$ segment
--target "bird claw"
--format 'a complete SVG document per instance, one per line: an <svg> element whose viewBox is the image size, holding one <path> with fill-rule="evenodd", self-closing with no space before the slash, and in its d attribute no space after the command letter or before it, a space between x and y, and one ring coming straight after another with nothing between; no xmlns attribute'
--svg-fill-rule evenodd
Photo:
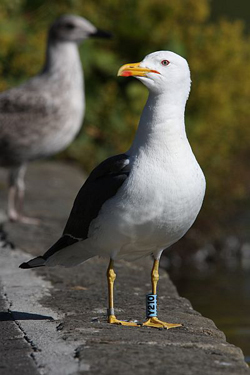
<svg viewBox="0 0 250 375"><path fill-rule="evenodd" d="M118 320L115 316L116 315L109 315L108 320L109 323L114 324L128 326L137 326L139 325L134 322L130 322Z"/></svg>
<svg viewBox="0 0 250 375"><path fill-rule="evenodd" d="M42 222L41 221L40 219L24 216L19 216L21 217L17 220L20 222L25 224L34 225L38 225Z"/></svg>
<svg viewBox="0 0 250 375"><path fill-rule="evenodd" d="M18 214L16 212L14 213L9 213L9 220L12 222L17 222L30 225L39 225L41 221L38 219Z"/></svg>
<svg viewBox="0 0 250 375"><path fill-rule="evenodd" d="M180 327L182 326L182 324L168 323L164 322L160 320L156 317L152 317L147 320L147 321L142 324L142 326L146 326L156 328L164 328L168 329Z"/></svg>

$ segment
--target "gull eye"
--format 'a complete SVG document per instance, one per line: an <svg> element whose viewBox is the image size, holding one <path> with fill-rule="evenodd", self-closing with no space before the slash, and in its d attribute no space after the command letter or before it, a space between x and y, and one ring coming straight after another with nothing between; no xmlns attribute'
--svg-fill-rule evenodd
<svg viewBox="0 0 250 375"><path fill-rule="evenodd" d="M75 28L75 25L72 23L69 22L65 24L64 27L69 30L71 30Z"/></svg>
<svg viewBox="0 0 250 375"><path fill-rule="evenodd" d="M170 64L171 63L167 60L162 60L161 63L163 66L166 66Z"/></svg>

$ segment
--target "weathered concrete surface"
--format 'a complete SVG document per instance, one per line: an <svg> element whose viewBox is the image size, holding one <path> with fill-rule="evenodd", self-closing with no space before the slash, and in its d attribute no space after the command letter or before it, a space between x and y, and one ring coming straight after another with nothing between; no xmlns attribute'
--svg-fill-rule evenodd
<svg viewBox="0 0 250 375"><path fill-rule="evenodd" d="M7 302L5 301L4 294L2 287L0 287L0 356L0 374L16 375L20 374L35 375L40 375L33 360L31 356L34 353L30 345L25 339L23 333L19 328L16 323L11 313L9 312ZM15 358L15 366L13 366L13 358Z"/></svg>
<svg viewBox="0 0 250 375"><path fill-rule="evenodd" d="M149 374L153 373L177 375L188 374L192 375L229 374L250 374L250 370L244 361L241 350L226 342L224 334L217 329L212 321L203 317L197 312L193 310L189 302L178 295L167 274L162 270L159 285L159 318L166 321L182 323L183 327L167 331L143 327L123 327L106 324L106 302L107 298L106 277L107 260L95 258L71 270L62 268L31 270L18 270L17 275L21 272L29 274L31 278L41 278L52 283L52 287L38 301L42 309L54 311L55 323L47 322L54 327L51 333L61 345L62 339L72 351L72 357L77 361L77 368L73 374ZM41 225L37 227L6 223L4 227L10 241L23 250L34 255L40 254L55 240L62 230L74 197L82 182L82 177L79 171L67 166L43 163L31 166L28 176L28 188L26 212L41 218ZM145 294L150 291L150 279L151 259L144 259L135 263L119 262L116 266L117 275L115 297L116 312L119 318L143 321L144 316ZM23 255L18 250L10 250L6 254L6 248L3 252L6 268L12 263L11 274L15 280L13 263ZM34 340L34 321L30 319L25 332L26 336L33 335L33 343L42 354L43 350ZM8 300L8 289L12 283L12 278L5 277L2 281ZM32 308L24 303L23 309L27 314L38 313L36 305ZM61 368L48 372L45 365L42 370L37 366L39 373L62 374ZM5 195L0 186L0 202ZM23 253L24 261L28 256ZM5 331L5 340L9 333ZM0 276L4 273L0 268Z"/></svg>

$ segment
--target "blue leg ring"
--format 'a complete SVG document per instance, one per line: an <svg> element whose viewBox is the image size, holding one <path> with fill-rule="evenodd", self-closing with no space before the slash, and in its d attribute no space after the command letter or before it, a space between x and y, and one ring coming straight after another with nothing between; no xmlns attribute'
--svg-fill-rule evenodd
<svg viewBox="0 0 250 375"><path fill-rule="evenodd" d="M146 316L147 318L156 317L157 315L157 294L147 294L146 297Z"/></svg>

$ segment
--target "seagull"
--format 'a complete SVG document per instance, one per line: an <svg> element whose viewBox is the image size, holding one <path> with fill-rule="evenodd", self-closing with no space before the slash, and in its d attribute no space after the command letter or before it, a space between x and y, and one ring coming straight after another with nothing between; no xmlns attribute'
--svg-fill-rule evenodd
<svg viewBox="0 0 250 375"><path fill-rule="evenodd" d="M25 187L24 178L27 162L50 156L66 148L72 141L80 130L84 114L85 104L83 73L77 45L89 37L111 37L109 33L98 29L87 20L81 17L72 15L63 15L55 21L49 29L46 56L44 67L40 73L19 86L0 93L0 165L9 169L8 216L10 220L28 223L35 223L36 221L22 215L22 205Z"/></svg>
<svg viewBox="0 0 250 375"><path fill-rule="evenodd" d="M147 319L142 325L151 327L172 329L182 324L168 323L157 318L157 285L159 278L159 262L162 252L181 238L193 224L201 208L205 192L205 177L193 153L186 135L184 117L185 107L190 91L190 72L187 61L179 55L169 51L160 51L149 54L139 63L125 64L119 69L118 76L138 78L148 89L149 95L141 116L138 128L132 146L127 152L108 158L94 169L78 193L62 236L45 254L20 265L20 268L61 265L66 267L75 266L94 256L103 256L111 258L107 271L109 303L108 308L108 322L128 326L137 326L135 322L118 320L115 315L114 306L114 283L116 276L114 269L114 261L121 259L132 261L144 256L153 255L154 261L151 275L152 293L147 296Z"/></svg>

